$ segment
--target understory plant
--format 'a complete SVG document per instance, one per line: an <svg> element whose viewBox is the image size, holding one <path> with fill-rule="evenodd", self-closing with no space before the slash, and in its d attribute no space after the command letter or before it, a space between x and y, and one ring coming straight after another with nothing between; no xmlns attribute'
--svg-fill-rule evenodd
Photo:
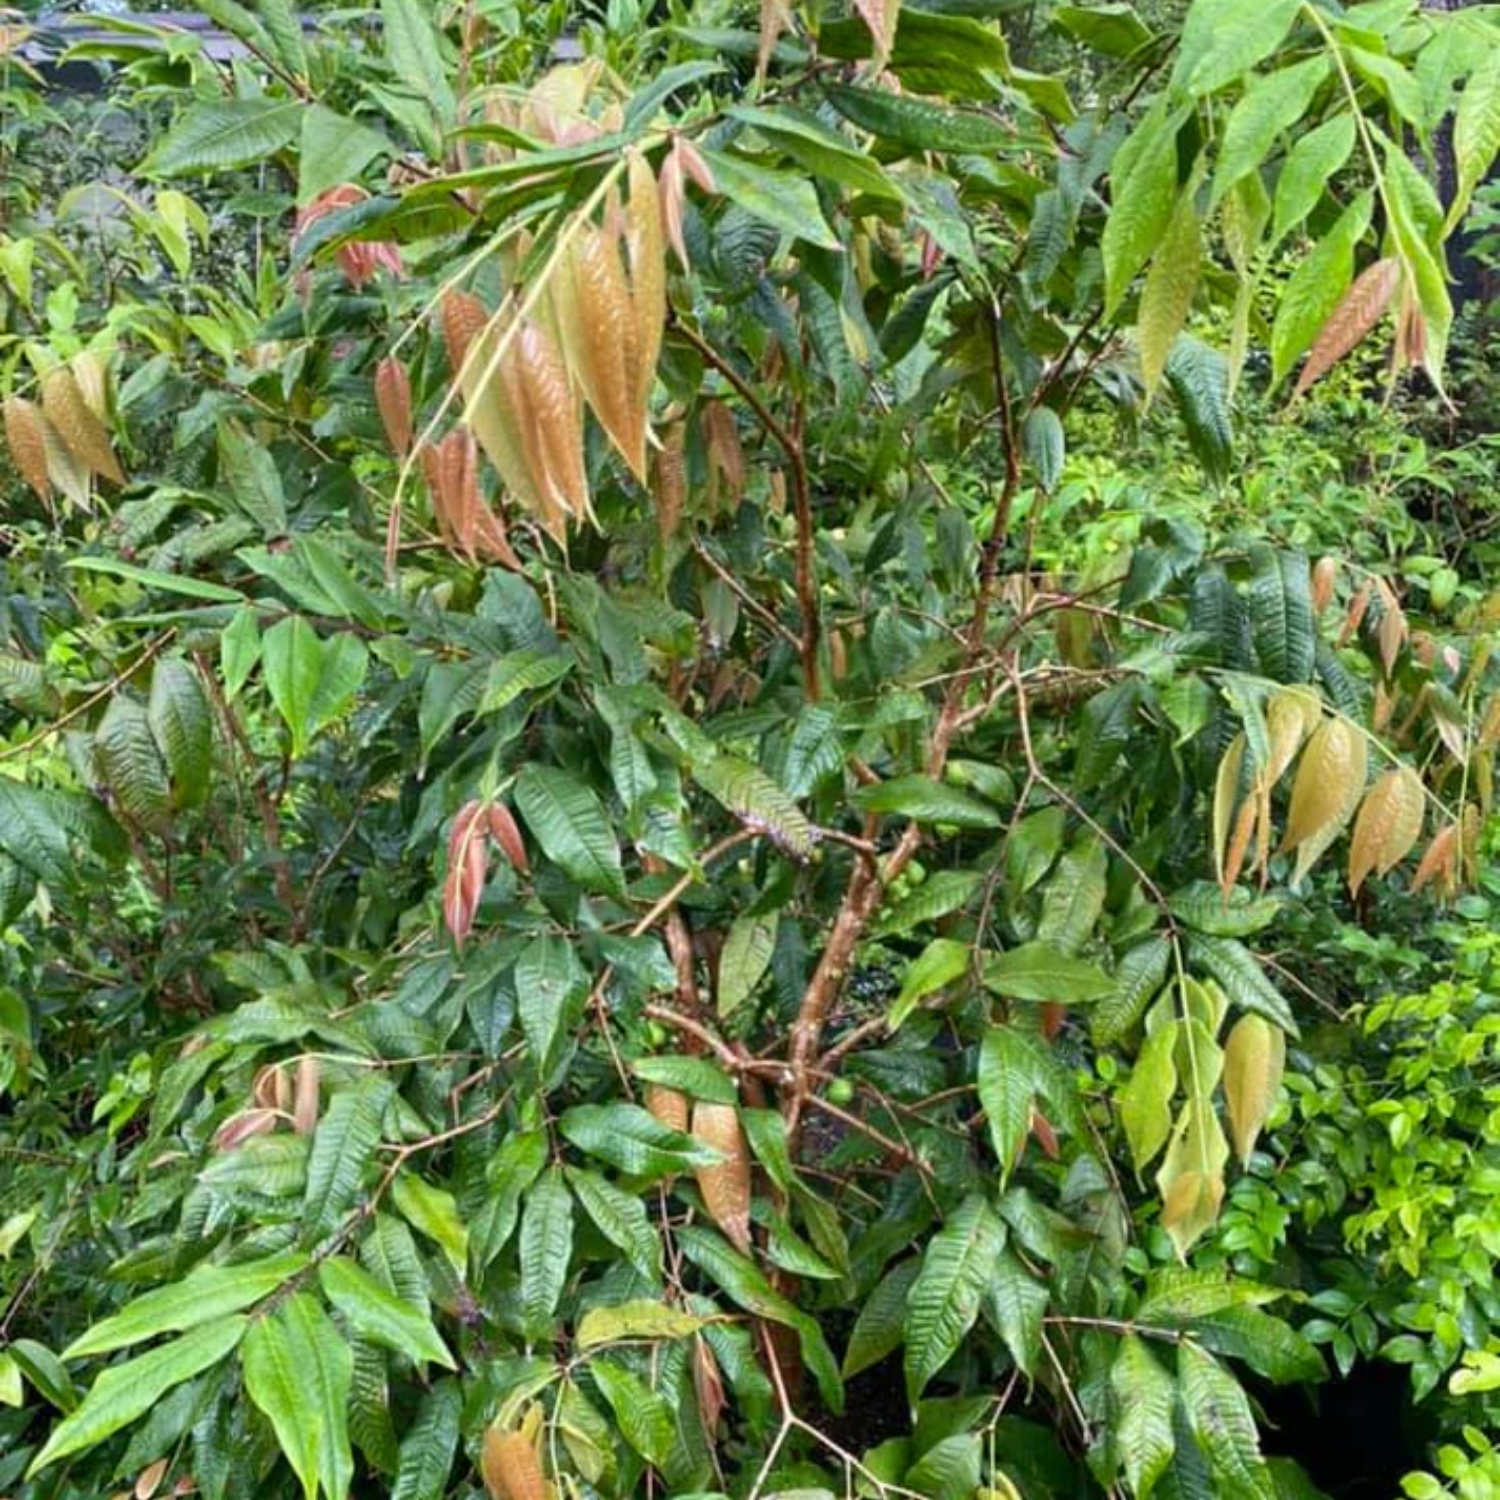
<svg viewBox="0 0 1500 1500"><path fill-rule="evenodd" d="M1499 730L1489 610L1431 575L1264 527L1234 451L1236 386L1297 416L1357 346L1442 388L1450 323L1443 245L1500 144L1500 37L1485 14L1196 0L1179 26L1116 5L1039 10L1057 72L1013 59L1002 5L729 8L612 11L558 47L562 16L381 0L378 28L338 15L310 33L280 0L211 10L243 46L223 69L187 44L89 43L129 96L173 112L117 198L128 232L92 265L39 214L6 228L0 374L9 457L0 720L0 1090L0 1487L31 1500L186 1490L219 1497L735 1495L1299 1497L1312 1486L1259 1419L1256 1392L1328 1373L1298 1277L1235 1264L1225 1196L1298 1158L1266 1151L1287 1059L1347 1006L1282 940L1300 916L1396 886L1419 919L1477 879ZM1109 546L1068 545L1069 433L1155 404L1219 504L1134 522ZM1452 115L1459 192L1440 204L1421 154Z"/></svg>

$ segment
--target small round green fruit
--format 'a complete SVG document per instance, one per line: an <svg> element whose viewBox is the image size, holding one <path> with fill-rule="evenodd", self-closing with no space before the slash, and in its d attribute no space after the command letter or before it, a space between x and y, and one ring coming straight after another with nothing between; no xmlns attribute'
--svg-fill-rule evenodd
<svg viewBox="0 0 1500 1500"><path fill-rule="evenodd" d="M839 1106L846 1106L853 1102L856 1093L854 1085L850 1080L843 1078L836 1078L828 1086L826 1092L829 1102Z"/></svg>

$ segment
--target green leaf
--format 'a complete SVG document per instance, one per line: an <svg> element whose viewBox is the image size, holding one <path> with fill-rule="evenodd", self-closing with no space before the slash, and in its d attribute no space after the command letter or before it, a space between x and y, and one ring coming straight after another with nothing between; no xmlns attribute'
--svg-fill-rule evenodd
<svg viewBox="0 0 1500 1500"><path fill-rule="evenodd" d="M797 1334L803 1361L814 1376L824 1403L835 1414L843 1411L843 1388L837 1363L818 1322L772 1289L760 1270L747 1258L739 1254L717 1233L689 1225L676 1231L675 1241L689 1261L696 1265L743 1310L792 1328Z"/></svg>
<svg viewBox="0 0 1500 1500"><path fill-rule="evenodd" d="M1022 434L1024 454L1033 471L1042 490L1049 493L1055 489L1062 476L1066 453L1066 440L1062 420L1051 406L1039 405L1026 416Z"/></svg>
<svg viewBox="0 0 1500 1500"><path fill-rule="evenodd" d="M1101 999L1114 991L1114 981L1093 963L1077 958L1046 942L1032 941L986 959L982 973L983 984L989 989L1009 999L1077 1004Z"/></svg>
<svg viewBox="0 0 1500 1500"><path fill-rule="evenodd" d="M1225 1492L1258 1500L1269 1500L1275 1491L1260 1453L1257 1429L1250 1403L1239 1383L1207 1353L1186 1340L1178 1346L1178 1385L1190 1431Z"/></svg>
<svg viewBox="0 0 1500 1500"><path fill-rule="evenodd" d="M1312 1383L1323 1379L1327 1372L1321 1353L1308 1338L1279 1318L1248 1305L1233 1305L1194 1319L1190 1327L1193 1338L1211 1352L1241 1361L1263 1378L1279 1384Z"/></svg>
<svg viewBox="0 0 1500 1500"><path fill-rule="evenodd" d="M1090 838L1068 851L1059 862L1043 894L1035 937L1068 955L1076 955L1093 932L1104 907L1109 859L1099 839Z"/></svg>
<svg viewBox="0 0 1500 1500"><path fill-rule="evenodd" d="M740 1116L752 1153L764 1169L771 1182L784 1193L790 1193L795 1185L795 1173L791 1159L784 1116L776 1109L741 1108Z"/></svg>
<svg viewBox="0 0 1500 1500"><path fill-rule="evenodd" d="M357 181L365 168L378 157L391 154L393 147L384 134L314 102L304 114L301 125L297 198L299 205L306 205L331 188Z"/></svg>
<svg viewBox="0 0 1500 1500"><path fill-rule="evenodd" d="M1178 170L1177 135L1182 117L1168 110L1164 99L1147 115L1117 153L1111 178L1111 205L1101 241L1106 293L1106 316L1113 315L1135 277L1160 244L1170 222L1177 202Z"/></svg>
<svg viewBox="0 0 1500 1500"><path fill-rule="evenodd" d="M1120 1416L1117 1437L1120 1456L1135 1500L1146 1500L1171 1463L1176 1446L1173 1432L1174 1382L1141 1337L1131 1334L1122 1339L1110 1371L1110 1382Z"/></svg>
<svg viewBox="0 0 1500 1500"><path fill-rule="evenodd" d="M1346 113L1335 116L1296 141L1288 152L1278 178L1275 192L1271 243L1278 244L1288 231L1303 221L1321 199L1329 182L1340 170L1353 150L1357 129L1353 116Z"/></svg>
<svg viewBox="0 0 1500 1500"><path fill-rule="evenodd" d="M1137 1058L1129 1079L1120 1093L1119 1109L1136 1172L1140 1174L1166 1143L1170 1135L1172 1119L1171 1102L1177 1087L1177 1072L1174 1058L1178 1029L1176 1022L1159 1028L1148 1036Z"/></svg>
<svg viewBox="0 0 1500 1500"><path fill-rule="evenodd" d="M261 643L264 679L273 701L290 731L293 755L301 756L319 731L342 716L362 686L368 667L368 653L362 641L350 634L338 634L323 642L302 616L292 614L266 632Z"/></svg>
<svg viewBox="0 0 1500 1500"><path fill-rule="evenodd" d="M957 827L981 830L1000 828L1005 820L999 810L992 805L958 788L919 775L908 775L857 789L851 799L856 806L867 812L904 816L918 822L951 824Z"/></svg>
<svg viewBox="0 0 1500 1500"><path fill-rule="evenodd" d="M1017 1368L1029 1379L1033 1377L1042 1348L1043 1318L1050 1299L1048 1288L1029 1273L1015 1255L1005 1248L997 1256L985 1294L984 1307L1002 1338Z"/></svg>
<svg viewBox="0 0 1500 1500"><path fill-rule="evenodd" d="M1096 1046L1103 1047L1118 1042L1138 1023L1165 980L1172 951L1171 939L1159 934L1129 949L1119 963L1114 979L1114 989L1091 1011L1091 1031Z"/></svg>
<svg viewBox="0 0 1500 1500"><path fill-rule="evenodd" d="M1248 606L1255 649L1266 675L1283 684L1308 682L1313 675L1317 634L1311 599L1308 557L1300 551L1273 547L1264 543L1253 543L1248 550L1250 574L1242 592Z"/></svg>
<svg viewBox="0 0 1500 1500"><path fill-rule="evenodd" d="M1246 947L1235 939L1193 934L1188 938L1187 957L1190 966L1209 975L1218 982L1232 1003L1242 1011L1262 1016L1292 1037L1300 1036L1296 1021L1287 1002L1271 982L1260 963Z"/></svg>
<svg viewBox="0 0 1500 1500"><path fill-rule="evenodd" d="M975 111L958 109L909 96L897 96L884 91L825 82L824 91L836 111L853 124L889 144L916 152L929 151L980 154L1005 152L1014 149L1015 138L1011 129L995 117Z"/></svg>
<svg viewBox="0 0 1500 1500"><path fill-rule="evenodd" d="M899 202L899 189L875 161L852 147L850 142L823 125L815 116L789 106L739 106L729 108L727 115L751 127L780 148L811 177L831 180L862 194Z"/></svg>
<svg viewBox="0 0 1500 1500"><path fill-rule="evenodd" d="M774 170L744 155L702 147L701 152L721 193L742 209L786 235L831 250L839 249L840 242L828 224L811 181L804 175Z"/></svg>
<svg viewBox="0 0 1500 1500"><path fill-rule="evenodd" d="M260 97L195 103L185 111L137 170L144 176L168 177L200 173L217 173L262 161L287 147L297 137L304 107L301 101Z"/></svg>
<svg viewBox="0 0 1500 1500"><path fill-rule="evenodd" d="M1449 208L1445 227L1450 230L1461 222L1475 188L1484 181L1500 149L1500 53L1492 44L1464 85L1454 117L1453 146L1458 175L1457 191Z"/></svg>
<svg viewBox="0 0 1500 1500"><path fill-rule="evenodd" d="M518 1014L532 1060L541 1078L548 1079L558 1063L561 1044L569 1037L580 1016L590 983L572 945L559 936L544 933L530 940L516 962L515 976Z"/></svg>
<svg viewBox="0 0 1500 1500"><path fill-rule="evenodd" d="M1193 0L1184 22L1171 84L1198 97L1215 91L1241 76L1270 55L1282 41L1296 16L1301 0Z"/></svg>
<svg viewBox="0 0 1500 1500"><path fill-rule="evenodd" d="M257 441L235 423L223 423L218 430L219 479L228 486L228 498L270 539L284 535L288 526L287 506L283 484L273 455L267 446Z"/></svg>
<svg viewBox="0 0 1500 1500"><path fill-rule="evenodd" d="M487 1179L491 1191L481 1212L472 1226L472 1249L477 1269L483 1271L503 1249L518 1222L521 1200L547 1164L549 1142L544 1129L514 1131L506 1135L488 1166Z"/></svg>
<svg viewBox="0 0 1500 1500"><path fill-rule="evenodd" d="M630 1446L656 1468L664 1468L669 1464L675 1441L675 1426L672 1410L662 1396L631 1371L609 1359L595 1358L588 1365L591 1377L613 1410L621 1433Z"/></svg>
<svg viewBox="0 0 1500 1500"><path fill-rule="evenodd" d="M443 1379L425 1394L410 1427L400 1443L398 1468L389 1500L443 1500L458 1449L463 1400L462 1388L456 1380Z"/></svg>
<svg viewBox="0 0 1500 1500"><path fill-rule="evenodd" d="M257 613L253 606L245 605L236 612L230 624L221 633L219 638L221 669L226 699L234 701L261 657L261 638Z"/></svg>
<svg viewBox="0 0 1500 1500"><path fill-rule="evenodd" d="M1106 3L1087 6L1061 5L1052 14L1053 21L1094 50L1111 57L1124 58L1132 55L1151 39L1152 33L1139 17L1131 5L1122 3Z"/></svg>
<svg viewBox="0 0 1500 1500"><path fill-rule="evenodd" d="M1144 388L1148 399L1154 394L1167 365L1169 356L1188 319L1200 276L1200 227L1195 205L1196 177L1184 187L1152 259L1141 296L1136 332Z"/></svg>
<svg viewBox="0 0 1500 1500"><path fill-rule="evenodd" d="M567 1277L573 1246L573 1200L560 1169L555 1167L544 1174L528 1196L522 1217L519 1254L521 1285L520 1297L523 1322L528 1338L538 1342L548 1337Z"/></svg>
<svg viewBox="0 0 1500 1500"><path fill-rule="evenodd" d="M515 783L515 801L530 830L550 860L586 888L623 899L625 890L620 852L603 803L583 781L559 768L532 763L524 767Z"/></svg>
<svg viewBox="0 0 1500 1500"><path fill-rule="evenodd" d="M164 833L171 823L171 792L168 768L155 738L148 712L132 699L121 693L114 695L94 734L94 756L104 779L124 814L150 832Z"/></svg>
<svg viewBox="0 0 1500 1500"><path fill-rule="evenodd" d="M68 1360L112 1352L169 1332L183 1332L240 1311L265 1298L306 1267L309 1258L300 1254L289 1254L232 1266L207 1265L194 1270L183 1281L151 1291L131 1301L122 1311L94 1325L64 1350L61 1358Z"/></svg>
<svg viewBox="0 0 1500 1500"><path fill-rule="evenodd" d="M353 1261L335 1256L319 1265L319 1282L332 1307L340 1313L355 1334L415 1361L430 1361L452 1370L456 1365L425 1310L409 1306Z"/></svg>
<svg viewBox="0 0 1500 1500"><path fill-rule="evenodd" d="M1035 1063L1033 1043L1013 1026L994 1026L987 1028L981 1044L977 1074L978 1096L987 1120L1003 1184L1016 1165L1030 1130L1034 1103L1041 1086Z"/></svg>
<svg viewBox="0 0 1500 1500"><path fill-rule="evenodd" d="M35 1391L59 1411L71 1413L77 1410L80 1398L63 1364L51 1350L33 1340L23 1338L14 1340L7 1346L7 1350Z"/></svg>
<svg viewBox="0 0 1500 1500"><path fill-rule="evenodd" d="M21 1407L25 1398L20 1366L9 1352L0 1352L0 1407L8 1407L14 1409Z"/></svg>
<svg viewBox="0 0 1500 1500"><path fill-rule="evenodd" d="M468 1233L453 1194L408 1171L402 1171L392 1180L391 1195L394 1205L407 1222L441 1248L456 1273L462 1275L467 1263Z"/></svg>
<svg viewBox="0 0 1500 1500"><path fill-rule="evenodd" d="M569 1166L565 1168L567 1181L578 1201L600 1232L625 1255L630 1264L648 1281L655 1282L660 1278L661 1244L641 1199L616 1186L599 1174Z"/></svg>
<svg viewBox="0 0 1500 1500"><path fill-rule="evenodd" d="M1221 482L1228 477L1232 457L1233 433L1230 393L1230 369L1228 360L1217 350L1186 334L1178 338L1167 360L1165 375L1182 418L1193 453L1211 479Z"/></svg>
<svg viewBox="0 0 1500 1500"><path fill-rule="evenodd" d="M978 1432L961 1432L942 1438L925 1450L918 1461L907 1470L901 1482L901 1490L921 1496L926 1500L965 1500L979 1489L983 1474L985 1447Z"/></svg>
<svg viewBox="0 0 1500 1500"><path fill-rule="evenodd" d="M320 1490L326 1500L345 1500L355 1469L346 1425L353 1366L352 1352L328 1317L310 1296L297 1294L255 1323L245 1337L242 1363L246 1395L271 1423L281 1450L301 1483L305 1500L315 1500Z"/></svg>
<svg viewBox="0 0 1500 1500"><path fill-rule="evenodd" d="M681 1339L695 1333L704 1326L705 1319L658 1301L647 1299L638 1299L623 1303L590 1309L579 1322L574 1335L577 1348L584 1350L622 1341L652 1341Z"/></svg>
<svg viewBox="0 0 1500 1500"><path fill-rule="evenodd" d="M558 1121L558 1129L575 1147L613 1166L630 1176L653 1179L719 1163L719 1154L688 1135L665 1126L640 1107L622 1102L609 1105L580 1105L567 1110Z"/></svg>
<svg viewBox="0 0 1500 1500"><path fill-rule="evenodd" d="M779 913L744 913L731 924L720 955L717 980L717 1010L721 1018L728 1018L752 995L769 967L774 950L779 922ZM735 1098L731 1087L731 1097L719 1102L734 1103Z"/></svg>
<svg viewBox="0 0 1500 1500"><path fill-rule="evenodd" d="M306 1242L314 1244L336 1230L363 1191L366 1171L372 1163L381 1138L383 1118L393 1090L387 1081L375 1078L335 1091L315 1130L308 1165L302 1217Z"/></svg>
<svg viewBox="0 0 1500 1500"><path fill-rule="evenodd" d="M1216 206L1233 186L1264 163L1278 137L1302 119L1320 85L1328 76L1328 60L1321 54L1253 80L1231 112L1223 134L1209 205Z"/></svg>
<svg viewBox="0 0 1500 1500"><path fill-rule="evenodd" d="M1271 336L1273 384L1279 384L1311 344L1348 289L1353 276L1354 248L1368 227L1373 201L1370 191L1361 192L1303 260L1280 295Z"/></svg>
<svg viewBox="0 0 1500 1500"><path fill-rule="evenodd" d="M845 1379L849 1379L880 1362L900 1345L903 1339L906 1310L910 1289L921 1269L921 1261L915 1257L897 1263L876 1285L862 1305L851 1332L842 1367Z"/></svg>
<svg viewBox="0 0 1500 1500"><path fill-rule="evenodd" d="M971 1193L927 1244L920 1271L910 1290L904 1328L906 1389L910 1403L915 1404L924 1388L953 1355L975 1321L1005 1239L1005 1226L983 1196Z"/></svg>
<svg viewBox="0 0 1500 1500"><path fill-rule="evenodd" d="M717 1103L733 1105L738 1102L739 1094L736 1085L717 1065L705 1058L675 1055L635 1058L630 1065L631 1072L643 1081L674 1089L694 1097Z"/></svg>
<svg viewBox="0 0 1500 1500"><path fill-rule="evenodd" d="M1252 935L1267 928L1283 910L1285 903L1281 897L1272 895L1258 897L1244 887L1236 887L1226 898L1216 885L1203 880L1171 894L1168 905L1172 915L1194 931L1214 936L1239 938Z"/></svg>
<svg viewBox="0 0 1500 1500"><path fill-rule="evenodd" d="M300 20L292 8L291 0L257 0L257 7L260 13L276 59L294 78L307 77L307 62Z"/></svg>
<svg viewBox="0 0 1500 1500"><path fill-rule="evenodd" d="M733 756L721 755L693 767L693 779L727 810L749 825L763 828L775 841L800 858L810 856L814 842L814 832L807 819L787 792L757 766Z"/></svg>
<svg viewBox="0 0 1500 1500"><path fill-rule="evenodd" d="M201 803L207 792L212 769L213 729L208 704L195 670L178 657L159 660L154 668L147 712L152 733L165 760L170 780L173 807L194 807Z"/></svg>
<svg viewBox="0 0 1500 1500"><path fill-rule="evenodd" d="M1287 1295L1287 1290L1226 1273L1223 1269L1202 1271L1170 1266L1151 1271L1147 1284L1146 1293L1136 1312L1136 1320L1145 1325L1192 1325L1198 1320L1234 1307L1256 1307L1276 1301Z"/></svg>
<svg viewBox="0 0 1500 1500"><path fill-rule="evenodd" d="M963 977L969 971L972 955L969 944L946 938L932 940L906 968L901 988L891 1008L888 1023L892 1031L896 1031L923 999Z"/></svg>
<svg viewBox="0 0 1500 1500"><path fill-rule="evenodd" d="M937 871L903 900L883 911L872 926L876 936L901 935L931 923L964 907L983 883L983 876L973 871Z"/></svg>
<svg viewBox="0 0 1500 1500"><path fill-rule="evenodd" d="M138 583L145 587L216 603L245 603L245 594L219 584L136 566L118 559L106 557L79 557L67 560L63 565L67 569L110 575Z"/></svg>
<svg viewBox="0 0 1500 1500"><path fill-rule="evenodd" d="M434 109L441 123L449 123L456 114L456 102L442 48L442 42L429 9L414 0L379 0L385 56L396 78Z"/></svg>
<svg viewBox="0 0 1500 1500"><path fill-rule="evenodd" d="M28 1479L55 1461L95 1446L149 1412L168 1391L220 1362L241 1343L250 1321L242 1316L229 1316L197 1328L183 1336L100 1374L79 1407L53 1428L45 1444L26 1470ZM11 1352L19 1356L21 1350L12 1346Z"/></svg>

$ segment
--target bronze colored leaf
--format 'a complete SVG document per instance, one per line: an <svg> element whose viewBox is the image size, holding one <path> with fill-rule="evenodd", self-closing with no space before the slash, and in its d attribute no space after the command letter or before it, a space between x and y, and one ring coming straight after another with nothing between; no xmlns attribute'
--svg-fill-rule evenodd
<svg viewBox="0 0 1500 1500"><path fill-rule="evenodd" d="M1430 883L1436 883L1441 891L1450 891L1456 882L1456 867L1458 824L1449 824L1440 830L1433 838L1419 863L1412 880L1411 891L1417 893Z"/></svg>
<svg viewBox="0 0 1500 1500"><path fill-rule="evenodd" d="M102 423L108 420L109 398L108 390L109 384L107 367L94 351L86 350L74 357L70 366L85 404Z"/></svg>
<svg viewBox="0 0 1500 1500"><path fill-rule="evenodd" d="M375 372L374 387L377 408L387 440L395 457L404 462L410 451L413 435L412 398L410 382L405 368L395 356L391 355L380 360Z"/></svg>
<svg viewBox="0 0 1500 1500"><path fill-rule="evenodd" d="M45 502L51 499L52 487L48 468L45 418L34 403L21 397L9 397L3 404L3 420L6 443L16 468L29 487Z"/></svg>
<svg viewBox="0 0 1500 1500"><path fill-rule="evenodd" d="M1329 717L1317 728L1303 751L1292 793L1286 827L1281 847L1284 853L1298 848L1331 829L1337 833L1363 797L1368 750L1362 733L1341 717Z"/></svg>
<svg viewBox="0 0 1500 1500"><path fill-rule="evenodd" d="M1216 875L1221 889L1227 892L1237 876L1227 879L1227 848L1239 793L1239 787L1246 747L1246 737L1240 732L1230 744L1221 761L1217 772L1212 810L1212 833Z"/></svg>
<svg viewBox="0 0 1500 1500"><path fill-rule="evenodd" d="M1408 637L1408 623L1393 589L1382 579L1376 578L1373 583L1380 600L1381 613L1377 628L1377 638L1385 676L1389 679L1401 649Z"/></svg>
<svg viewBox="0 0 1500 1500"><path fill-rule="evenodd" d="M579 402L565 366L553 342L538 325L528 322L520 328L513 353L535 436L535 470L531 476L534 487L549 498L552 506L571 519L593 516L584 461L582 420Z"/></svg>
<svg viewBox="0 0 1500 1500"><path fill-rule="evenodd" d="M689 1128L690 1105L687 1096L676 1090L660 1084L649 1084L645 1092L645 1106L650 1114L661 1123L676 1131L687 1132Z"/></svg>
<svg viewBox="0 0 1500 1500"><path fill-rule="evenodd" d="M255 1108L238 1112L226 1119L216 1132L214 1138L214 1147L217 1151L226 1153L235 1149L256 1136L274 1132L279 1115L273 1109Z"/></svg>
<svg viewBox="0 0 1500 1500"><path fill-rule="evenodd" d="M321 1064L316 1056L306 1055L299 1060L296 1075L293 1115L294 1132L300 1135L311 1135L316 1127L319 1114Z"/></svg>
<svg viewBox="0 0 1500 1500"><path fill-rule="evenodd" d="M871 64L873 72L884 70L894 44L900 9L900 0L855 0L855 7L871 32L873 46Z"/></svg>
<svg viewBox="0 0 1500 1500"><path fill-rule="evenodd" d="M1337 575L1337 562L1335 558L1325 555L1314 565L1311 576L1311 601L1315 615L1322 615L1332 601Z"/></svg>
<svg viewBox="0 0 1500 1500"><path fill-rule="evenodd" d="M71 370L60 366L48 372L41 381L42 408L46 418L78 461L91 472L116 484L124 483L124 477L114 453L108 433L101 420L88 405Z"/></svg>
<svg viewBox="0 0 1500 1500"><path fill-rule="evenodd" d="M700 1334L693 1340L693 1378L698 1407L705 1435L712 1443L718 1430L721 1417L727 1403L723 1381L712 1349Z"/></svg>
<svg viewBox="0 0 1500 1500"><path fill-rule="evenodd" d="M686 424L678 420L669 424L663 431L660 448L656 454L654 496L656 501L658 524L662 537L669 540L676 533L686 501L686 471L685 454Z"/></svg>
<svg viewBox="0 0 1500 1500"><path fill-rule="evenodd" d="M511 866L524 876L530 875L527 852L519 827L509 808L502 803L494 803L487 809L490 834Z"/></svg>
<svg viewBox="0 0 1500 1500"><path fill-rule="evenodd" d="M629 199L626 212L626 244L630 266L631 294L636 326L635 419L644 433L649 423L649 403L659 358L666 317L666 248L662 228L662 216L657 184L642 153L633 151L629 165Z"/></svg>
<svg viewBox="0 0 1500 1500"><path fill-rule="evenodd" d="M1315 340L1299 377L1295 394L1300 395L1363 340L1379 321L1389 306L1401 278L1400 259L1389 257L1374 262L1352 284L1342 300L1329 316Z"/></svg>
<svg viewBox="0 0 1500 1500"><path fill-rule="evenodd" d="M723 1160L715 1165L696 1168L695 1178L710 1217L737 1249L748 1255L750 1247L751 1162L735 1106L699 1101L694 1106L692 1117L692 1135L721 1154Z"/></svg>
<svg viewBox="0 0 1500 1500"><path fill-rule="evenodd" d="M444 922L456 944L461 946L471 930L488 873L488 850L481 823L485 810L481 803L469 802L455 818L449 843L448 868L443 897Z"/></svg>
<svg viewBox="0 0 1500 1500"><path fill-rule="evenodd" d="M791 25L792 19L790 6L787 0L761 0L759 15L759 40L756 75L757 80L764 80L778 40L782 32Z"/></svg>
<svg viewBox="0 0 1500 1500"><path fill-rule="evenodd" d="M708 465L708 500L711 507L717 508L722 492L728 505L736 505L744 494L747 476L747 468L734 414L725 403L709 400L703 404L700 414L700 422Z"/></svg>
<svg viewBox="0 0 1500 1500"><path fill-rule="evenodd" d="M471 293L457 290L451 290L444 294L440 306L441 325L450 370L455 379L459 377L471 345L486 329L490 321L490 314L480 299Z"/></svg>
<svg viewBox="0 0 1500 1500"><path fill-rule="evenodd" d="M1223 870L1220 879L1220 888L1226 899L1239 878L1252 835L1256 828L1266 821L1259 817L1262 799L1258 794L1246 797L1240 806L1224 860Z"/></svg>
<svg viewBox="0 0 1500 1500"><path fill-rule="evenodd" d="M1404 766L1390 770L1378 779L1365 797L1354 826L1349 855L1349 882L1351 893L1356 893L1372 870L1383 877L1411 851L1421 833L1424 809L1424 791L1420 778L1411 768Z"/></svg>
<svg viewBox="0 0 1500 1500"><path fill-rule="evenodd" d="M1256 1142L1274 1103L1281 1082L1285 1057L1285 1038L1282 1032L1261 1016L1251 1014L1242 1016L1231 1031L1225 1047L1223 1084L1234 1148L1242 1164L1247 1166Z"/></svg>
<svg viewBox="0 0 1500 1500"><path fill-rule="evenodd" d="M1185 1259L1189 1247L1216 1221L1224 1194L1224 1171L1229 1147L1210 1097L1189 1097L1178 1117L1167 1152L1155 1181L1163 1198L1162 1224L1170 1236L1180 1258Z"/></svg>
<svg viewBox="0 0 1500 1500"><path fill-rule="evenodd" d="M525 1433L506 1431L492 1425L486 1432L483 1441L481 1464L483 1478L492 1500L549 1500L548 1488L535 1447Z"/></svg>
<svg viewBox="0 0 1500 1500"><path fill-rule="evenodd" d="M676 142L666 154L658 177L658 199L661 211L662 231L684 271L692 271L684 233L684 219L686 203L684 172Z"/></svg>
<svg viewBox="0 0 1500 1500"><path fill-rule="evenodd" d="M278 1064L270 1064L258 1071L252 1085L252 1098L256 1106L283 1114L289 1112L291 1101L291 1088L283 1068Z"/></svg>
<svg viewBox="0 0 1500 1500"><path fill-rule="evenodd" d="M1304 686L1279 688L1271 697L1266 707L1265 716L1269 742L1268 762L1262 772L1262 784L1268 788L1275 786L1292 762L1307 736L1317 728L1322 712L1322 702L1314 689Z"/></svg>
<svg viewBox="0 0 1500 1500"><path fill-rule="evenodd" d="M170 1464L168 1459L162 1458L145 1467L138 1476L133 1489L134 1500L151 1500L158 1490Z"/></svg>

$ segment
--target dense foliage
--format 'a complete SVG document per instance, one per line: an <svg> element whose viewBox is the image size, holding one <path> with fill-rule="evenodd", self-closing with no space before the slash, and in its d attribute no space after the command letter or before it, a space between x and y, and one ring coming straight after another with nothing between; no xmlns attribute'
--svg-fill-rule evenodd
<svg viewBox="0 0 1500 1500"><path fill-rule="evenodd" d="M1300 1497L1320 1492L1493 1495L1500 1382L1496 946L1488 821L1499 732L1484 317L1451 308L1444 245L1480 193L1471 253L1486 256L1484 178L1500 145L1500 34L1486 11L1199 0L1177 21L1110 4L715 5L577 15L391 1L305 29L282 0L201 7L240 45L227 63L127 24L78 50L107 68L108 91L85 108L51 98L0 30L0 380L8 461L0 477L0 1492L32 1500L187 1490L219 1497L765 1495ZM1420 1427L1394 1470L1297 1440L1294 1413L1381 1364L1409 1371L1398 1412ZM1441 150L1455 165L1449 202L1429 185Z"/></svg>

